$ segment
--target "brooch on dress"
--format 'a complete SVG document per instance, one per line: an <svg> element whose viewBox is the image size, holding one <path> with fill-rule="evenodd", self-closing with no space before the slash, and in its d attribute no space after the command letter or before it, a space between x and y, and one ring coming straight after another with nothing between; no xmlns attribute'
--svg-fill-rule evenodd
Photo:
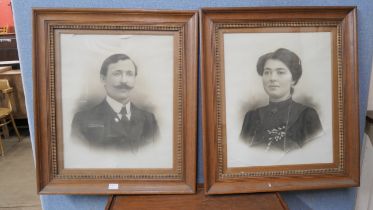
<svg viewBox="0 0 373 210"><path fill-rule="evenodd" d="M283 140L284 138L285 140L286 132L286 127L285 125L275 128L271 129L267 129L266 131L268 135L268 140L267 138L268 143L267 144L266 151L268 151L273 142L278 142Z"/></svg>

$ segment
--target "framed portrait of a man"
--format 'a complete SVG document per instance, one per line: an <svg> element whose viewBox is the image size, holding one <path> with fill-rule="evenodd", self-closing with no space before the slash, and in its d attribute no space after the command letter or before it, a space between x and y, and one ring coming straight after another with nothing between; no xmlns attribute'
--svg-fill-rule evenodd
<svg viewBox="0 0 373 210"><path fill-rule="evenodd" d="M303 8L211 8L201 9L202 53L204 57L202 66L203 92L204 133L205 187L208 194L239 193L357 186L359 178L359 169L358 98L355 19L356 10L352 7L326 8Z"/></svg>
<svg viewBox="0 0 373 210"><path fill-rule="evenodd" d="M40 193L97 194L110 194L193 193L195 189L196 154L197 60L197 13L193 11L150 11L87 9L35 9L34 14L34 53L35 132L37 152L38 188Z"/></svg>

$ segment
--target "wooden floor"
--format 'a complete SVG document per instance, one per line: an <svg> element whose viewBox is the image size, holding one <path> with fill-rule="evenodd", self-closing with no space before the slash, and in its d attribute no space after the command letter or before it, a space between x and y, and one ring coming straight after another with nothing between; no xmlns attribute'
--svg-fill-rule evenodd
<svg viewBox="0 0 373 210"><path fill-rule="evenodd" d="M3 139L3 144L5 151L5 156L0 157L0 210L37 210L41 209L40 200L36 192L36 183L34 162L33 160L31 144L29 137L22 136L23 140L19 143L17 138L13 137L7 139Z"/></svg>

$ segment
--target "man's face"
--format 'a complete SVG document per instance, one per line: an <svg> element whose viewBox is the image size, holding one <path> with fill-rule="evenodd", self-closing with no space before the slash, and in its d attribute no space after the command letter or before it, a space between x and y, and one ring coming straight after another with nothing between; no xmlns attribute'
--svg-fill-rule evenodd
<svg viewBox="0 0 373 210"><path fill-rule="evenodd" d="M106 77L101 75L101 80L103 81L107 94L111 97L119 102L128 102L130 91L134 88L136 76L135 66L131 60L119 60L117 63L113 63L108 66Z"/></svg>
<svg viewBox="0 0 373 210"><path fill-rule="evenodd" d="M265 62L262 78L263 85L266 92L272 100L283 100L287 99L290 95L290 92L291 88L294 84L294 83L291 72L288 68L282 61L273 59L270 59Z"/></svg>

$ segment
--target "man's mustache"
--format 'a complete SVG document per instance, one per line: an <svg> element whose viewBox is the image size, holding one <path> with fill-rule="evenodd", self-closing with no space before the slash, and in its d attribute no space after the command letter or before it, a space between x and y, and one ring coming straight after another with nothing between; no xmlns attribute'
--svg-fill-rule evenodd
<svg viewBox="0 0 373 210"><path fill-rule="evenodd" d="M117 89L121 89L130 90L134 88L134 87L128 85L124 83L119 84L121 85L113 86Z"/></svg>

